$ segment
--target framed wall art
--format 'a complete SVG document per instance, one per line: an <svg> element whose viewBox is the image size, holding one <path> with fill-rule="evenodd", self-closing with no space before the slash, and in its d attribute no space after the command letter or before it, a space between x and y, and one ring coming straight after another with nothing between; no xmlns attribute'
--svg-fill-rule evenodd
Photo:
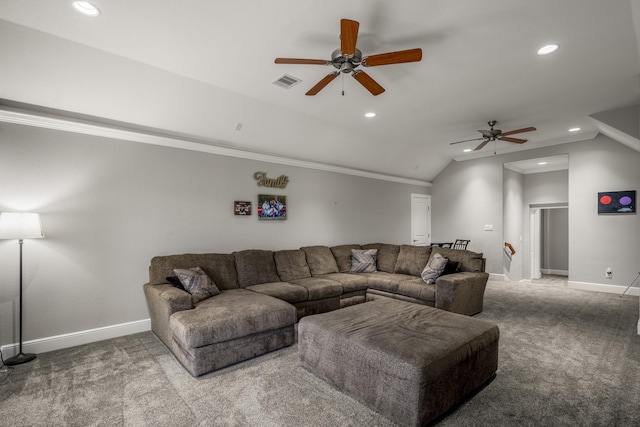
<svg viewBox="0 0 640 427"><path fill-rule="evenodd" d="M245 216L250 216L251 214L251 202L249 201L235 201L234 204L234 215Z"/></svg>
<svg viewBox="0 0 640 427"><path fill-rule="evenodd" d="M598 214L631 214L636 212L636 190L630 190L628 191L620 191L598 192Z"/></svg>
<svg viewBox="0 0 640 427"><path fill-rule="evenodd" d="M287 220L287 203L286 196L282 195L270 195L260 194L258 197L258 204L257 208L259 220Z"/></svg>

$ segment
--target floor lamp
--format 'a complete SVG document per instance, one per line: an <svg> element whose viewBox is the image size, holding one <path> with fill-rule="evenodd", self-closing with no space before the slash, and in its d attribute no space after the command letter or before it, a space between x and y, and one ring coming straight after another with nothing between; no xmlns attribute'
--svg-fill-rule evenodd
<svg viewBox="0 0 640 427"><path fill-rule="evenodd" d="M44 238L41 225L39 214L35 213L14 213L4 212L0 214L0 239L15 239L19 240L20 256L20 271L19 302L19 350L18 354L4 361L7 366L16 365L29 362L35 359L36 355L32 353L23 354L22 349L23 339L22 334L23 320L22 322L23 303L23 280L22 253L23 239Z"/></svg>

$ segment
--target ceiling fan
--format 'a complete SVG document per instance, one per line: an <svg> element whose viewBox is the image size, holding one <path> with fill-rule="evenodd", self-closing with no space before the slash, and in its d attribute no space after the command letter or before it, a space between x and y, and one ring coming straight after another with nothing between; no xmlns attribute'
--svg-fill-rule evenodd
<svg viewBox="0 0 640 427"><path fill-rule="evenodd" d="M510 131L504 132L498 129L494 129L494 127L497 123L497 121L493 120L488 122L491 130L478 130L483 136L480 138L476 138L459 141L451 143L449 144L451 145L478 140L484 140L473 151L477 151L483 148L489 141L505 141L520 144L527 142L526 139L515 138L508 136L526 132L535 131L536 127L528 127Z"/></svg>
<svg viewBox="0 0 640 427"><path fill-rule="evenodd" d="M363 57L361 51L356 47L359 25L357 21L346 19L340 19L340 48L335 50L331 56L331 60L300 59L292 58L275 58L275 64L301 64L333 66L338 70L327 75L308 91L306 95L311 96L315 95L332 81L341 73L349 73L373 95L377 96L386 90L361 69L357 69L360 65L367 67L421 61L423 52L420 48L386 53Z"/></svg>

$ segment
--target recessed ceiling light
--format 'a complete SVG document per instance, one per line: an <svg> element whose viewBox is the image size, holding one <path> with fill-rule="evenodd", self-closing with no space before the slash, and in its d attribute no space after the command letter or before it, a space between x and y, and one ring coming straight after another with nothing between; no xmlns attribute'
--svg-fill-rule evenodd
<svg viewBox="0 0 640 427"><path fill-rule="evenodd" d="M571 128L567 131L572 132L576 132L581 130L581 128L577 127L573 127L575 128Z"/></svg>
<svg viewBox="0 0 640 427"><path fill-rule="evenodd" d="M100 15L100 10L94 5L87 1L74 1L73 4L74 8L81 13L87 16L95 17Z"/></svg>
<svg viewBox="0 0 640 427"><path fill-rule="evenodd" d="M470 152L473 150L469 148L468 149L464 149L463 152Z"/></svg>
<svg viewBox="0 0 640 427"><path fill-rule="evenodd" d="M365 117L370 118L372 118L376 116L376 113L372 112L369 112L365 114Z"/></svg>
<svg viewBox="0 0 640 427"><path fill-rule="evenodd" d="M537 52L538 55L546 55L555 52L559 47L558 45L554 44L550 44L540 48Z"/></svg>
<svg viewBox="0 0 640 427"><path fill-rule="evenodd" d="M545 165L548 163L544 161L543 162L539 162L538 165Z"/></svg>

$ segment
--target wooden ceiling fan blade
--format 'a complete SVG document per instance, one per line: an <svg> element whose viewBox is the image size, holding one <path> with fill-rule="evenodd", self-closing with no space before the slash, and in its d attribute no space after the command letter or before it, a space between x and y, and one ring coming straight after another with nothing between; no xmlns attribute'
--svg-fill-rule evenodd
<svg viewBox="0 0 640 427"><path fill-rule="evenodd" d="M537 130L536 129L535 127L527 127L525 128L519 129L506 132L502 133L501 136L506 136L521 133L533 131Z"/></svg>
<svg viewBox="0 0 640 427"><path fill-rule="evenodd" d="M508 137L500 137L499 140L504 141L520 144L526 143L528 141L524 139L523 139Z"/></svg>
<svg viewBox="0 0 640 427"><path fill-rule="evenodd" d="M474 139L470 139L459 141L453 142L448 145L453 145L462 143L467 142L481 140L485 138L472 138Z"/></svg>
<svg viewBox="0 0 640 427"><path fill-rule="evenodd" d="M477 151L483 148L489 141L489 139L487 139L484 141L473 150L476 151Z"/></svg>
<svg viewBox="0 0 640 427"><path fill-rule="evenodd" d="M320 65L329 65L331 61L323 60L309 59L287 58L276 58L275 61L276 64L297 64Z"/></svg>
<svg viewBox="0 0 640 427"><path fill-rule="evenodd" d="M354 55L356 51L356 46L358 34L359 26L359 22L347 19L341 19L341 30L340 34L341 46L341 51L343 55L350 56Z"/></svg>
<svg viewBox="0 0 640 427"><path fill-rule="evenodd" d="M372 95L376 96L384 92L386 90L367 74L362 71L358 70L353 73L353 77L367 89Z"/></svg>
<svg viewBox="0 0 640 427"><path fill-rule="evenodd" d="M308 91L307 91L305 95L310 96L311 96L315 95L332 81L338 76L339 72L336 71L327 75Z"/></svg>
<svg viewBox="0 0 640 427"><path fill-rule="evenodd" d="M415 62L421 61L422 57L422 49L418 48L414 49L385 53L369 56L362 59L362 65L367 67L385 65L402 63Z"/></svg>

